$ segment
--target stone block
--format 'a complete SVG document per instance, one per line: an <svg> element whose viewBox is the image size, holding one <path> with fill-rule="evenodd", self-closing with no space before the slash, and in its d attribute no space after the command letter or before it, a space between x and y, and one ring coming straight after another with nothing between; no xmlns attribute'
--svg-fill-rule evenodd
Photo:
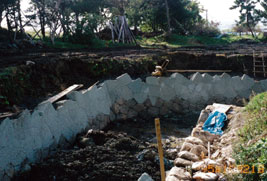
<svg viewBox="0 0 267 181"><path fill-rule="evenodd" d="M193 75L190 80L195 83L199 83L202 82L203 77L202 76L199 72L197 72L194 74Z"/></svg>
<svg viewBox="0 0 267 181"><path fill-rule="evenodd" d="M166 181L169 181L174 180L172 179L170 180L169 177L173 176L179 180L191 180L191 174L184 169L185 168L181 168L174 166L176 167L171 167L173 168L169 171L168 178L167 176Z"/></svg>
<svg viewBox="0 0 267 181"><path fill-rule="evenodd" d="M156 104L156 100L157 102L158 97L153 96L149 96L149 99L152 105L155 106Z"/></svg>
<svg viewBox="0 0 267 181"><path fill-rule="evenodd" d="M172 79L174 79L176 84L181 84L185 85L190 84L190 80L185 77L181 74L177 73L173 73L170 77Z"/></svg>
<svg viewBox="0 0 267 181"><path fill-rule="evenodd" d="M237 97L237 93L234 89L232 85L231 87L230 81L231 83L231 78L228 74L224 74L220 76L215 75L214 77L213 75L212 89L213 87L213 98L217 100L223 100L224 102L228 102L233 100L233 99Z"/></svg>
<svg viewBox="0 0 267 181"><path fill-rule="evenodd" d="M144 173L139 177L138 181L154 181L147 173Z"/></svg>
<svg viewBox="0 0 267 181"><path fill-rule="evenodd" d="M164 101L160 98L159 98L156 100L155 107L161 108L163 105Z"/></svg>
<svg viewBox="0 0 267 181"><path fill-rule="evenodd" d="M190 166L194 163L193 162L185 159L180 158L176 158L174 161L175 166L179 167L183 167Z"/></svg>
<svg viewBox="0 0 267 181"><path fill-rule="evenodd" d="M267 91L267 79L263 80L260 81L260 82L263 92Z"/></svg>
<svg viewBox="0 0 267 181"><path fill-rule="evenodd" d="M245 73L241 78L241 82L242 80L244 84L247 85L247 88L251 88L254 84L254 80L247 75Z"/></svg>
<svg viewBox="0 0 267 181"><path fill-rule="evenodd" d="M151 96L156 97L158 97L156 98L160 97L160 86L153 85L149 85L148 83L148 92L149 90L148 94L151 98Z"/></svg>
<svg viewBox="0 0 267 181"><path fill-rule="evenodd" d="M196 137L190 136L186 138L185 141L186 142L193 144L200 145L204 145L203 141L200 139Z"/></svg>
<svg viewBox="0 0 267 181"><path fill-rule="evenodd" d="M68 111L70 118L70 119L73 123L75 125L72 127L76 129L74 131L76 134L82 131L87 127L89 123L88 122L88 118L86 113L83 108L82 110L77 103L78 102L70 101L66 101L63 106L65 106Z"/></svg>
<svg viewBox="0 0 267 181"><path fill-rule="evenodd" d="M159 79L153 76L149 76L151 77L146 77L146 84L157 86L159 85Z"/></svg>
<svg viewBox="0 0 267 181"><path fill-rule="evenodd" d="M141 92L143 87L145 83L143 82L142 81L139 77L138 79L134 80L127 85L133 93L134 94L140 93Z"/></svg>
<svg viewBox="0 0 267 181"><path fill-rule="evenodd" d="M121 86L123 87L119 87L116 91L117 94L119 98L121 98L127 101L128 100L132 99L133 98L133 94L131 90L132 89L130 89L126 86Z"/></svg>
<svg viewBox="0 0 267 181"><path fill-rule="evenodd" d="M131 108L128 113L128 117L127 115L128 118L133 118L137 117L138 114L139 113L133 110Z"/></svg>
<svg viewBox="0 0 267 181"><path fill-rule="evenodd" d="M175 89L172 88L167 85L163 84L161 84L160 88L161 89L157 91L160 91L160 98L166 101L169 101L173 99L176 95Z"/></svg>
<svg viewBox="0 0 267 181"><path fill-rule="evenodd" d="M180 113L183 112L182 107L177 103L172 103L170 107L171 110L176 113Z"/></svg>
<svg viewBox="0 0 267 181"><path fill-rule="evenodd" d="M119 82L116 80L106 80L102 85L103 88L106 88L110 98L112 105L115 102L118 97L116 90L118 89Z"/></svg>
<svg viewBox="0 0 267 181"><path fill-rule="evenodd" d="M231 76L229 74L225 73L224 73L220 76L221 78L221 80L230 80L231 78Z"/></svg>
<svg viewBox="0 0 267 181"><path fill-rule="evenodd" d="M163 106L160 107L160 113L158 113L162 116L163 116L169 113L169 111L168 107L163 105ZM157 104L156 103L156 105L157 105Z"/></svg>
<svg viewBox="0 0 267 181"><path fill-rule="evenodd" d="M178 153L178 157L181 158L189 160L194 161L194 162L199 160L199 157L196 155L187 151L182 151Z"/></svg>
<svg viewBox="0 0 267 181"><path fill-rule="evenodd" d="M98 129L100 130L106 127L110 121L108 116L103 114L99 114L98 116L97 114L96 121L100 122L99 123L98 125L99 125Z"/></svg>
<svg viewBox="0 0 267 181"><path fill-rule="evenodd" d="M209 154L208 153L207 149L202 145L194 145L190 150L190 152L200 157L202 153L205 155Z"/></svg>
<svg viewBox="0 0 267 181"><path fill-rule="evenodd" d="M129 110L130 109L126 106L123 106L123 105L119 107L119 113L127 115Z"/></svg>
<svg viewBox="0 0 267 181"><path fill-rule="evenodd" d="M110 116L109 117L110 121L114 121L116 119L116 115L112 112L114 111L110 111Z"/></svg>
<svg viewBox="0 0 267 181"><path fill-rule="evenodd" d="M256 93L258 93L265 92L263 90L260 82L255 82L255 83L252 88L252 91Z"/></svg>
<svg viewBox="0 0 267 181"><path fill-rule="evenodd" d="M195 87L192 82L188 83L189 84L184 84L182 83L176 82L174 86L174 89L177 97L181 99L188 100L193 94Z"/></svg>
<svg viewBox="0 0 267 181"><path fill-rule="evenodd" d="M146 107L142 104L138 104L133 108L136 112L140 112L146 109Z"/></svg>
<svg viewBox="0 0 267 181"><path fill-rule="evenodd" d="M144 103L145 99L146 101L148 97L147 94L148 93L137 93L139 94L135 94L133 95L134 99L138 102L137 103L141 104Z"/></svg>
<svg viewBox="0 0 267 181"><path fill-rule="evenodd" d="M61 106L61 108L57 110L58 114L58 119L59 119L62 126L63 127L59 129L61 129L61 133L66 140L68 141L73 140L71 139L75 136L76 130L75 132L76 128L71 127L73 126L73 123L71 119L69 114L68 109L63 106L62 108Z"/></svg>
<svg viewBox="0 0 267 181"><path fill-rule="evenodd" d="M126 103L126 106L130 108L133 108L137 103L135 99L130 99L132 100L128 100Z"/></svg>
<svg viewBox="0 0 267 181"><path fill-rule="evenodd" d="M116 87L120 87L125 86L132 82L132 80L130 76L126 73L124 74L123 74L115 79L118 81L118 86Z"/></svg>
<svg viewBox="0 0 267 181"><path fill-rule="evenodd" d="M155 107L150 107L148 110L148 114L152 116L158 116L159 114L159 108Z"/></svg>
<svg viewBox="0 0 267 181"><path fill-rule="evenodd" d="M84 105L82 105L87 107L85 108L87 112L88 118L95 118L96 116L97 115L102 113L108 115L109 115L110 112L111 102L108 91L106 87L102 87L94 89L93 89L89 91L88 90L84 96Z"/></svg>
<svg viewBox="0 0 267 181"><path fill-rule="evenodd" d="M202 79L203 77L202 81L203 83L210 84L213 80L212 76L208 75L210 74L205 73L203 74L202 75Z"/></svg>
<svg viewBox="0 0 267 181"><path fill-rule="evenodd" d="M184 142L182 146L180 151L190 151L191 149L194 145L193 144L188 142Z"/></svg>
<svg viewBox="0 0 267 181"><path fill-rule="evenodd" d="M241 78L237 76L233 77L230 83L229 83L231 88L232 87L237 93L237 97L242 98L249 98L250 94L251 94L254 83L254 80L247 76L248 75L243 75L243 77Z"/></svg>
<svg viewBox="0 0 267 181"><path fill-rule="evenodd" d="M193 179L202 180L212 181L216 181L218 179L218 175L214 174L216 173L207 172L209 173L200 172L196 172L193 177Z"/></svg>

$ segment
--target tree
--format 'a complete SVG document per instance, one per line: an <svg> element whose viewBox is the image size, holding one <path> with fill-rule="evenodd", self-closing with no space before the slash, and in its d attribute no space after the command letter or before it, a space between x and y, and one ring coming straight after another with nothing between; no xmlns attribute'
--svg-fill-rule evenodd
<svg viewBox="0 0 267 181"><path fill-rule="evenodd" d="M170 17L169 9L168 0L165 0L166 13L167 21L168 28L167 31L167 35L168 37L171 33L171 30Z"/></svg>
<svg viewBox="0 0 267 181"><path fill-rule="evenodd" d="M256 26L260 20L261 19L258 13L258 9L257 11L256 6L260 1L261 0L235 0L234 3L234 5L229 9L235 9L239 8L240 10L239 9L240 14L239 19L239 24L245 24L251 33L254 38L255 36L255 34L253 30Z"/></svg>
<svg viewBox="0 0 267 181"><path fill-rule="evenodd" d="M259 14L261 18L262 16L262 21L266 27L267 25L267 1L263 1L265 2L261 2L261 7L262 5L263 10L259 10Z"/></svg>
<svg viewBox="0 0 267 181"><path fill-rule="evenodd" d="M233 31L239 34L240 37L244 31L245 33L246 31L246 25L237 23L236 26L233 27Z"/></svg>
<svg viewBox="0 0 267 181"><path fill-rule="evenodd" d="M144 11L144 15L142 23L145 27L149 26L154 31L164 31L168 32L170 30L178 34L189 34L193 31L196 24L201 22L202 20L200 13L199 3L197 1L185 0L168 0L169 14L169 21L168 19L165 0L144 0L144 4L141 11Z"/></svg>
<svg viewBox="0 0 267 181"><path fill-rule="evenodd" d="M126 12L127 17L129 22L129 25L134 27L134 31L136 34L138 30L138 26L140 26L142 22L142 18L144 17L144 12L145 12L142 8L144 5L144 0L131 0L125 10Z"/></svg>
<svg viewBox="0 0 267 181"><path fill-rule="evenodd" d="M37 18L39 20L38 24L40 25L42 37L44 40L46 36L45 31L45 27L47 24L47 14L46 10L47 6L47 1L45 0L31 0L31 5L33 6L29 8L28 11L35 12L33 13L35 14L30 16L32 20L36 20L37 22Z"/></svg>
<svg viewBox="0 0 267 181"><path fill-rule="evenodd" d="M4 12L5 11L11 6L15 4L15 0L1 0L0 7L0 25L4 17L4 14L3 16Z"/></svg>

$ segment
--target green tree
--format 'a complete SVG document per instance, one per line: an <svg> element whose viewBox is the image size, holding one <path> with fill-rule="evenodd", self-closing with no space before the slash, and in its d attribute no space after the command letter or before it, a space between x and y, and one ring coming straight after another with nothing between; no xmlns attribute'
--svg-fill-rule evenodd
<svg viewBox="0 0 267 181"><path fill-rule="evenodd" d="M239 24L245 24L250 32L251 32L252 36L255 37L254 29L261 19L256 8L256 6L259 2L260 4L260 0L235 0L234 3L234 5L229 9L239 9L240 14L239 19Z"/></svg>
<svg viewBox="0 0 267 181"><path fill-rule="evenodd" d="M201 16L200 15L200 10L199 5L196 1L186 0L168 0L169 14L170 18L170 27L171 31L172 31L179 34L187 34L191 33L194 28L194 26L202 20ZM163 30L167 32L168 30L168 23L166 13L166 7L165 0L145 0L144 2L143 9L144 13L143 24L147 26L147 25L150 26L153 31L161 31Z"/></svg>
<svg viewBox="0 0 267 181"><path fill-rule="evenodd" d="M266 0L263 2L261 2L261 7L262 5L263 10L260 10L259 13L262 18L263 21L262 21L266 27L267 25L267 1Z"/></svg>

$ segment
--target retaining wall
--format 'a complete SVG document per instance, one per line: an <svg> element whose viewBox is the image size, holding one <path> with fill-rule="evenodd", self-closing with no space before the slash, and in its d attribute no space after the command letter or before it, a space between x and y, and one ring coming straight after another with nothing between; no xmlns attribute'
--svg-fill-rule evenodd
<svg viewBox="0 0 267 181"><path fill-rule="evenodd" d="M41 104L31 112L26 110L16 119L11 119L7 118L0 123L0 180L8 180L18 171L30 169L30 164L39 161L48 155L59 146L64 144L73 142L77 134L88 129L102 129L111 121L139 117L146 119L153 117L168 114L173 114L196 110L200 110L205 106L213 102L226 103L234 103L242 98L248 98L252 91L258 93L267 91L267 80L264 80L256 82L246 75L239 77L231 77L227 74L211 76L208 74L194 74L190 80L179 74L175 73L168 77L147 77L145 82L140 79L132 80L128 73L123 75L114 80L108 80L100 85L96 85L84 91L76 91L68 95L68 100L61 101L56 108L50 103Z"/></svg>

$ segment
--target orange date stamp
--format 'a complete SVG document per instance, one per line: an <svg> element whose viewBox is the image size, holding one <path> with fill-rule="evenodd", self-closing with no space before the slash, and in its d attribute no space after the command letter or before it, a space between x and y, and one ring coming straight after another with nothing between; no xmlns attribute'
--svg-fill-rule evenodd
<svg viewBox="0 0 267 181"><path fill-rule="evenodd" d="M264 169L265 169L263 164L258 164L260 165L251 165L253 166L247 165L231 165L227 167L225 164L222 168L222 166L212 165L208 165L207 167L203 168L202 167L202 171L206 172L219 173L226 173L226 170L232 169L236 169L240 172L238 173L247 174L252 174L256 173L260 174L264 173Z"/></svg>

